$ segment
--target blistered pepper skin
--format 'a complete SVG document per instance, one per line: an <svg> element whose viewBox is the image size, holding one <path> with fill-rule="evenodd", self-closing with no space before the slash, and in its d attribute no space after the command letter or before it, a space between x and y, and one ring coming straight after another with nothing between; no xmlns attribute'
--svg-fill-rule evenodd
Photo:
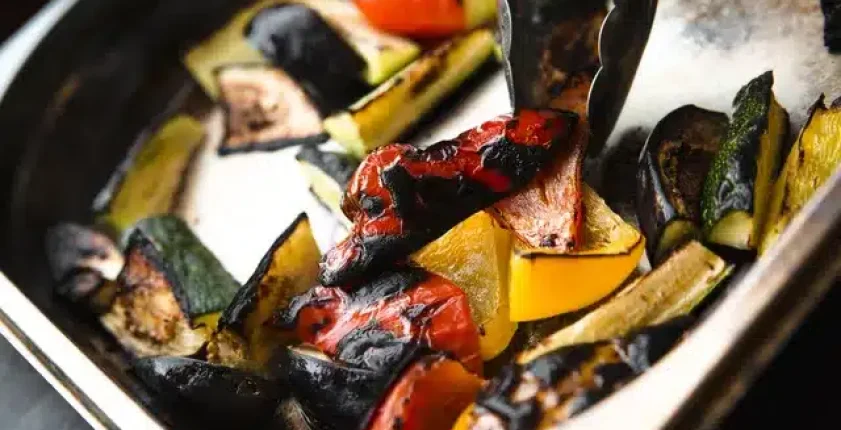
<svg viewBox="0 0 841 430"><path fill-rule="evenodd" d="M294 330L299 340L317 347L327 355L357 367L380 370L382 363L390 361L389 353L402 350L396 347L401 343L414 343L449 354L462 363L471 373L482 374L482 361L479 349L479 331L470 316L469 305L465 293L448 280L419 268L405 267L383 273L378 278L351 292L341 288L315 287L304 294L293 299L287 309L278 314L276 324L287 330Z"/></svg>
<svg viewBox="0 0 841 430"><path fill-rule="evenodd" d="M452 140L438 142L425 150L403 144L385 146L368 155L362 162L351 179L342 202L342 210L354 224L349 236L325 254L321 262L319 278L322 285L353 287L370 275L406 258L472 214L487 207L524 187L553 157L561 147L569 143L577 118L574 113L552 110L524 110L514 115L503 115L465 132Z"/></svg>

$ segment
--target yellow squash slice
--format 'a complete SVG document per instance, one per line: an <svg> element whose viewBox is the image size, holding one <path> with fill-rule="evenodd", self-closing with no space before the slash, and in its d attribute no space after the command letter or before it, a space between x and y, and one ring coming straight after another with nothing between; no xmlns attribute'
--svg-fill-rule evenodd
<svg viewBox="0 0 841 430"><path fill-rule="evenodd" d="M611 211L605 202L585 183L583 194L584 215L583 242L579 249L570 253L563 253L541 248L531 248L519 242L514 242L510 264L510 317L512 321L531 321L550 317L584 308L597 302L615 290L636 268L644 250L644 238L635 228L624 222L620 216Z"/></svg>
<svg viewBox="0 0 841 430"><path fill-rule="evenodd" d="M507 281L508 258L510 250L510 233L498 226L490 215L483 211L475 214L455 227L438 239L425 247L413 256L413 260L426 269L450 280L464 290L468 297L473 318L480 330L480 344L482 358L487 361L497 356L507 347L517 328L517 324L510 321L508 308Z"/></svg>

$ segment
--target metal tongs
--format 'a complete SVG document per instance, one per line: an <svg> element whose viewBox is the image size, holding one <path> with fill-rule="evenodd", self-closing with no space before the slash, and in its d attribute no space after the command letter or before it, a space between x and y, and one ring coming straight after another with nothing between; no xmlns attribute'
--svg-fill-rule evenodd
<svg viewBox="0 0 841 430"><path fill-rule="evenodd" d="M564 81L577 71L592 74L587 106L587 114L591 130L591 138L588 148L588 157L593 158L600 154L620 115L649 37L657 6L658 0L614 0L613 8L607 12L607 0L498 0L499 27L504 59L504 67L513 109L552 107L552 100L558 98L564 90ZM592 20L605 16L598 31L598 63L588 71L586 44L587 31L596 31Z"/></svg>

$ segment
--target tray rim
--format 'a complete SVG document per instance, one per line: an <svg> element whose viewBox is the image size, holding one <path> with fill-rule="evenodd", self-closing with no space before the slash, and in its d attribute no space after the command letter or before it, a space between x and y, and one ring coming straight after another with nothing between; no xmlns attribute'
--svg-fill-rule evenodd
<svg viewBox="0 0 841 430"><path fill-rule="evenodd" d="M672 351L654 367L619 391L567 423L568 428L612 428L621 426L636 428L712 427L734 404L755 378L779 351L794 331L830 288L834 279L841 271L841 260L837 260L802 287L802 279L792 279L805 265L827 257L826 244L840 236L841 216L841 201L841 171L837 171L795 219L769 254L757 262L731 291L696 328L681 346ZM161 429L165 428L143 405L121 388L97 366L13 284L0 271L0 333L60 394L95 429ZM23 32L31 32L30 40L22 43L20 58L0 78L0 100L31 55L78 0L53 0L0 48L9 48ZM760 318L769 319L768 312L780 296L795 289L809 298L785 309L774 328L766 333L770 341L762 345L741 345ZM732 357L735 347L747 348L738 359L736 368L723 360ZM703 420L686 420L694 414L705 415ZM716 390L724 395L717 398L708 398ZM730 376L726 383L712 379Z"/></svg>

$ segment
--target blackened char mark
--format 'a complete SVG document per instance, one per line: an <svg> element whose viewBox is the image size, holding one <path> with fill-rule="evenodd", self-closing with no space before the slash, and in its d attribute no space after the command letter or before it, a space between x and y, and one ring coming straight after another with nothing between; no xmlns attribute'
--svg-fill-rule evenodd
<svg viewBox="0 0 841 430"><path fill-rule="evenodd" d="M409 362L418 357L432 352L428 347L410 339L398 339L392 332L381 329L375 321L368 325L354 330L347 334L338 344L336 356L337 361L353 367L390 374L397 373Z"/></svg>
<svg viewBox="0 0 841 430"><path fill-rule="evenodd" d="M521 402L514 402L510 400L521 381L523 369L520 365L511 364L502 369L498 376L491 380L488 386L477 395L475 413L480 415L490 413L503 419L508 430L530 430L536 428L541 417L540 407L534 398Z"/></svg>

